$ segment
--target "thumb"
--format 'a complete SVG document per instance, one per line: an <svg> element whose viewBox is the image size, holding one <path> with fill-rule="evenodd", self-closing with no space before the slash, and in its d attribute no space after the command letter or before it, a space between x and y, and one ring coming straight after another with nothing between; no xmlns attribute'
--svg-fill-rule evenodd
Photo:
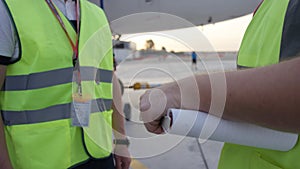
<svg viewBox="0 0 300 169"><path fill-rule="evenodd" d="M151 106L149 99L150 99L149 96L150 98L149 93L152 91L150 90L146 92L140 97L140 105L139 103L140 107L140 111L143 112L149 109Z"/></svg>
<svg viewBox="0 0 300 169"><path fill-rule="evenodd" d="M141 109L140 119L145 122L151 122L155 120L159 120L165 111L167 102L167 99L164 92L160 89L153 89L146 93L145 97L141 98L141 100L140 107L141 105L140 111Z"/></svg>

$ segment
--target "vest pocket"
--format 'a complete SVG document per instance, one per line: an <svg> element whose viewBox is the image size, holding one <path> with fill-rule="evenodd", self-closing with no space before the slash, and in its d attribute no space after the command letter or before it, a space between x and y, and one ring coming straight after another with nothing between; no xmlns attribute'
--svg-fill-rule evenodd
<svg viewBox="0 0 300 169"><path fill-rule="evenodd" d="M270 162L269 162L262 158L260 154L256 153L255 152L252 156L250 164L250 169L284 169L280 167L275 165Z"/></svg>
<svg viewBox="0 0 300 169"><path fill-rule="evenodd" d="M8 126L6 127L6 131L7 141L10 141L10 145L9 152L14 168L31 169L64 169L70 166L71 161L70 156L71 149L70 146L70 135L69 124L67 120L60 120L56 121L40 123L22 125Z"/></svg>
<svg viewBox="0 0 300 169"><path fill-rule="evenodd" d="M84 130L84 142L86 149L91 157L96 158L104 158L109 156L112 152L112 110L96 113L91 114L89 127L85 127Z"/></svg>

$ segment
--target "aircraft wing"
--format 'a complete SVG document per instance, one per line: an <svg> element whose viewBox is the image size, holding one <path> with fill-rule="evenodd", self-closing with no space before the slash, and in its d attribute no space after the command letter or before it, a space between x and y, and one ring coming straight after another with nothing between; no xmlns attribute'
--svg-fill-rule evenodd
<svg viewBox="0 0 300 169"><path fill-rule="evenodd" d="M121 34L158 31L203 25L231 19L251 13L257 7L261 0L101 0L97 3L103 8L106 13L114 33ZM91 0L96 1L98 0Z"/></svg>

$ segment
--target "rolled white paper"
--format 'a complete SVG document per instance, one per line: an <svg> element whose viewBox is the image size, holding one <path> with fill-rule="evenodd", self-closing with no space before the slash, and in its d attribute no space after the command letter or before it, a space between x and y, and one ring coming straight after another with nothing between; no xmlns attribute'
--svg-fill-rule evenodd
<svg viewBox="0 0 300 169"><path fill-rule="evenodd" d="M193 137L203 139L207 139L224 142L248 146L283 151L287 151L293 148L297 142L298 138L298 134L284 132L271 129L247 123L243 123L230 121L219 118L202 112L190 110L170 109L168 113L163 122L163 128L167 133L172 134ZM211 134L207 133L206 129L213 131ZM218 122L220 124L211 124ZM169 118L171 114L172 120ZM210 119L206 121L207 117Z"/></svg>

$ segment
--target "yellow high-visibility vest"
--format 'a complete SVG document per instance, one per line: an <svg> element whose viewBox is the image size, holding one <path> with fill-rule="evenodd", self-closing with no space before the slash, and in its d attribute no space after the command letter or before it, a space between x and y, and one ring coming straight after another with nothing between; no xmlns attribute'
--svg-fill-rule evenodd
<svg viewBox="0 0 300 169"><path fill-rule="evenodd" d="M264 66L278 63L279 61L298 56L295 54L300 52L299 43L300 45L300 35L299 30L292 32L289 30L293 24L297 24L295 20L299 19L295 13L297 11L292 9L293 8L300 5L299 1L295 0L264 0L248 27L243 39L238 56L238 60L237 63L239 67L246 68L251 68ZM219 169L296 169L300 168L299 156L300 154L300 145L299 141L294 148L286 152L270 150L225 143L222 152L219 163ZM293 39L297 37L298 37L298 41L293 41ZM291 44L287 49L286 43ZM295 36L294 38L290 39L290 36Z"/></svg>
<svg viewBox="0 0 300 169"><path fill-rule="evenodd" d="M1 111L5 126L5 136L11 161L15 169L65 169L91 158L104 158L110 155L112 151L112 76L113 66L111 33L107 20L103 11L95 5L90 3L86 0L80 0L80 19L79 52L80 73L86 76L81 75L82 93L90 93L92 107L90 116L89 127L72 127L71 117L73 85L72 79L73 73L73 51L68 39L61 26L47 4L44 0L4 0L13 20L19 40L21 59L16 63L8 66L4 87L0 95ZM63 14L58 11L71 38L75 42L76 32Z"/></svg>

